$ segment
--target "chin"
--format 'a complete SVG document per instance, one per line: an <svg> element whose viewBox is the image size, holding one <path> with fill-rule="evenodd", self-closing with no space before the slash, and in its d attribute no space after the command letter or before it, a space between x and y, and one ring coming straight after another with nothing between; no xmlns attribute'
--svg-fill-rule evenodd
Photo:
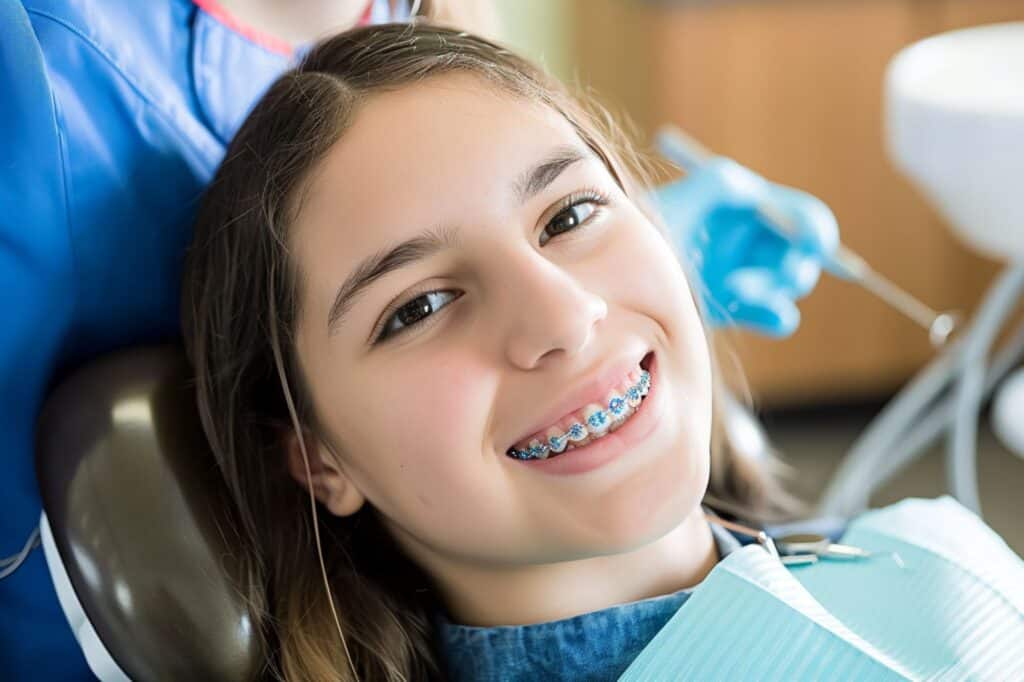
<svg viewBox="0 0 1024 682"><path fill-rule="evenodd" d="M674 530L699 508L709 483L709 450L689 443L678 449L661 454L643 469L600 498L601 518L597 526L603 552L610 553L628 552L655 541Z"/></svg>

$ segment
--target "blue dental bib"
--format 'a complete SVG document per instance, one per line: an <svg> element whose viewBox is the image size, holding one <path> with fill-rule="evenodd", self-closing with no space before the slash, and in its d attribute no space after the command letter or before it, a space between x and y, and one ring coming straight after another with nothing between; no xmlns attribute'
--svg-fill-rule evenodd
<svg viewBox="0 0 1024 682"><path fill-rule="evenodd" d="M950 497L933 500L910 499L886 508L865 513L851 523L841 542L873 551L871 559L853 561L822 561L811 565L787 568L758 545L747 545L723 559L620 677L620 681L661 680L812 680L1024 679L1024 563L992 529Z"/></svg>

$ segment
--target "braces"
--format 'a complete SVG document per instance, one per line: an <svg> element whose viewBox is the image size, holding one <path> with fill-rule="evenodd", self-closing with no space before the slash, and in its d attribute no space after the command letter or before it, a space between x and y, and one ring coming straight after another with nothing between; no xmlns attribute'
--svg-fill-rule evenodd
<svg viewBox="0 0 1024 682"><path fill-rule="evenodd" d="M638 407L642 398L648 394L650 386L650 373L642 369L639 381L625 391L625 398L615 397L609 402L607 410L599 410L586 419L591 428L590 432L583 424L577 422L572 424L567 432L561 436L550 436L547 442L520 451L513 447L507 452L508 456L522 460L545 459L551 451L560 453L568 446L568 441L578 442L593 434L603 433L605 425L610 421L619 422L627 409Z"/></svg>

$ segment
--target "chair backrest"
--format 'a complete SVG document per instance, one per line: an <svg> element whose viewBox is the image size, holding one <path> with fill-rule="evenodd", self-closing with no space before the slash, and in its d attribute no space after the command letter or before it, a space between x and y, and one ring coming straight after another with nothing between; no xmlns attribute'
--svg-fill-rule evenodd
<svg viewBox="0 0 1024 682"><path fill-rule="evenodd" d="M60 592L62 571L74 595L61 594L61 602L72 625L82 614L68 613L78 603L95 634L122 672L133 680L192 679L247 680L258 676L262 658L257 635L251 629L248 607L235 587L239 578L231 544L232 506L199 422L188 363L178 346L127 349L98 359L66 378L49 397L39 420L36 463L48 533L47 560ZM97 653L86 652L97 675ZM120 678L115 671L105 677Z"/></svg>

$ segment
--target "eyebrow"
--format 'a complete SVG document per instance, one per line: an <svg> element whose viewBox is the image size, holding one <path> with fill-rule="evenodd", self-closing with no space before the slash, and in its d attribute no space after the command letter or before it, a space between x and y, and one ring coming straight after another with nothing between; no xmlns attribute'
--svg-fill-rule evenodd
<svg viewBox="0 0 1024 682"><path fill-rule="evenodd" d="M429 228L422 233L389 248L380 250L362 260L339 287L327 318L328 336L334 334L357 299L372 284L389 273L457 245L459 241L459 229L449 227ZM585 152L573 145L563 145L556 148L537 164L524 172L512 186L519 204L523 204L551 184L566 168L586 158Z"/></svg>

